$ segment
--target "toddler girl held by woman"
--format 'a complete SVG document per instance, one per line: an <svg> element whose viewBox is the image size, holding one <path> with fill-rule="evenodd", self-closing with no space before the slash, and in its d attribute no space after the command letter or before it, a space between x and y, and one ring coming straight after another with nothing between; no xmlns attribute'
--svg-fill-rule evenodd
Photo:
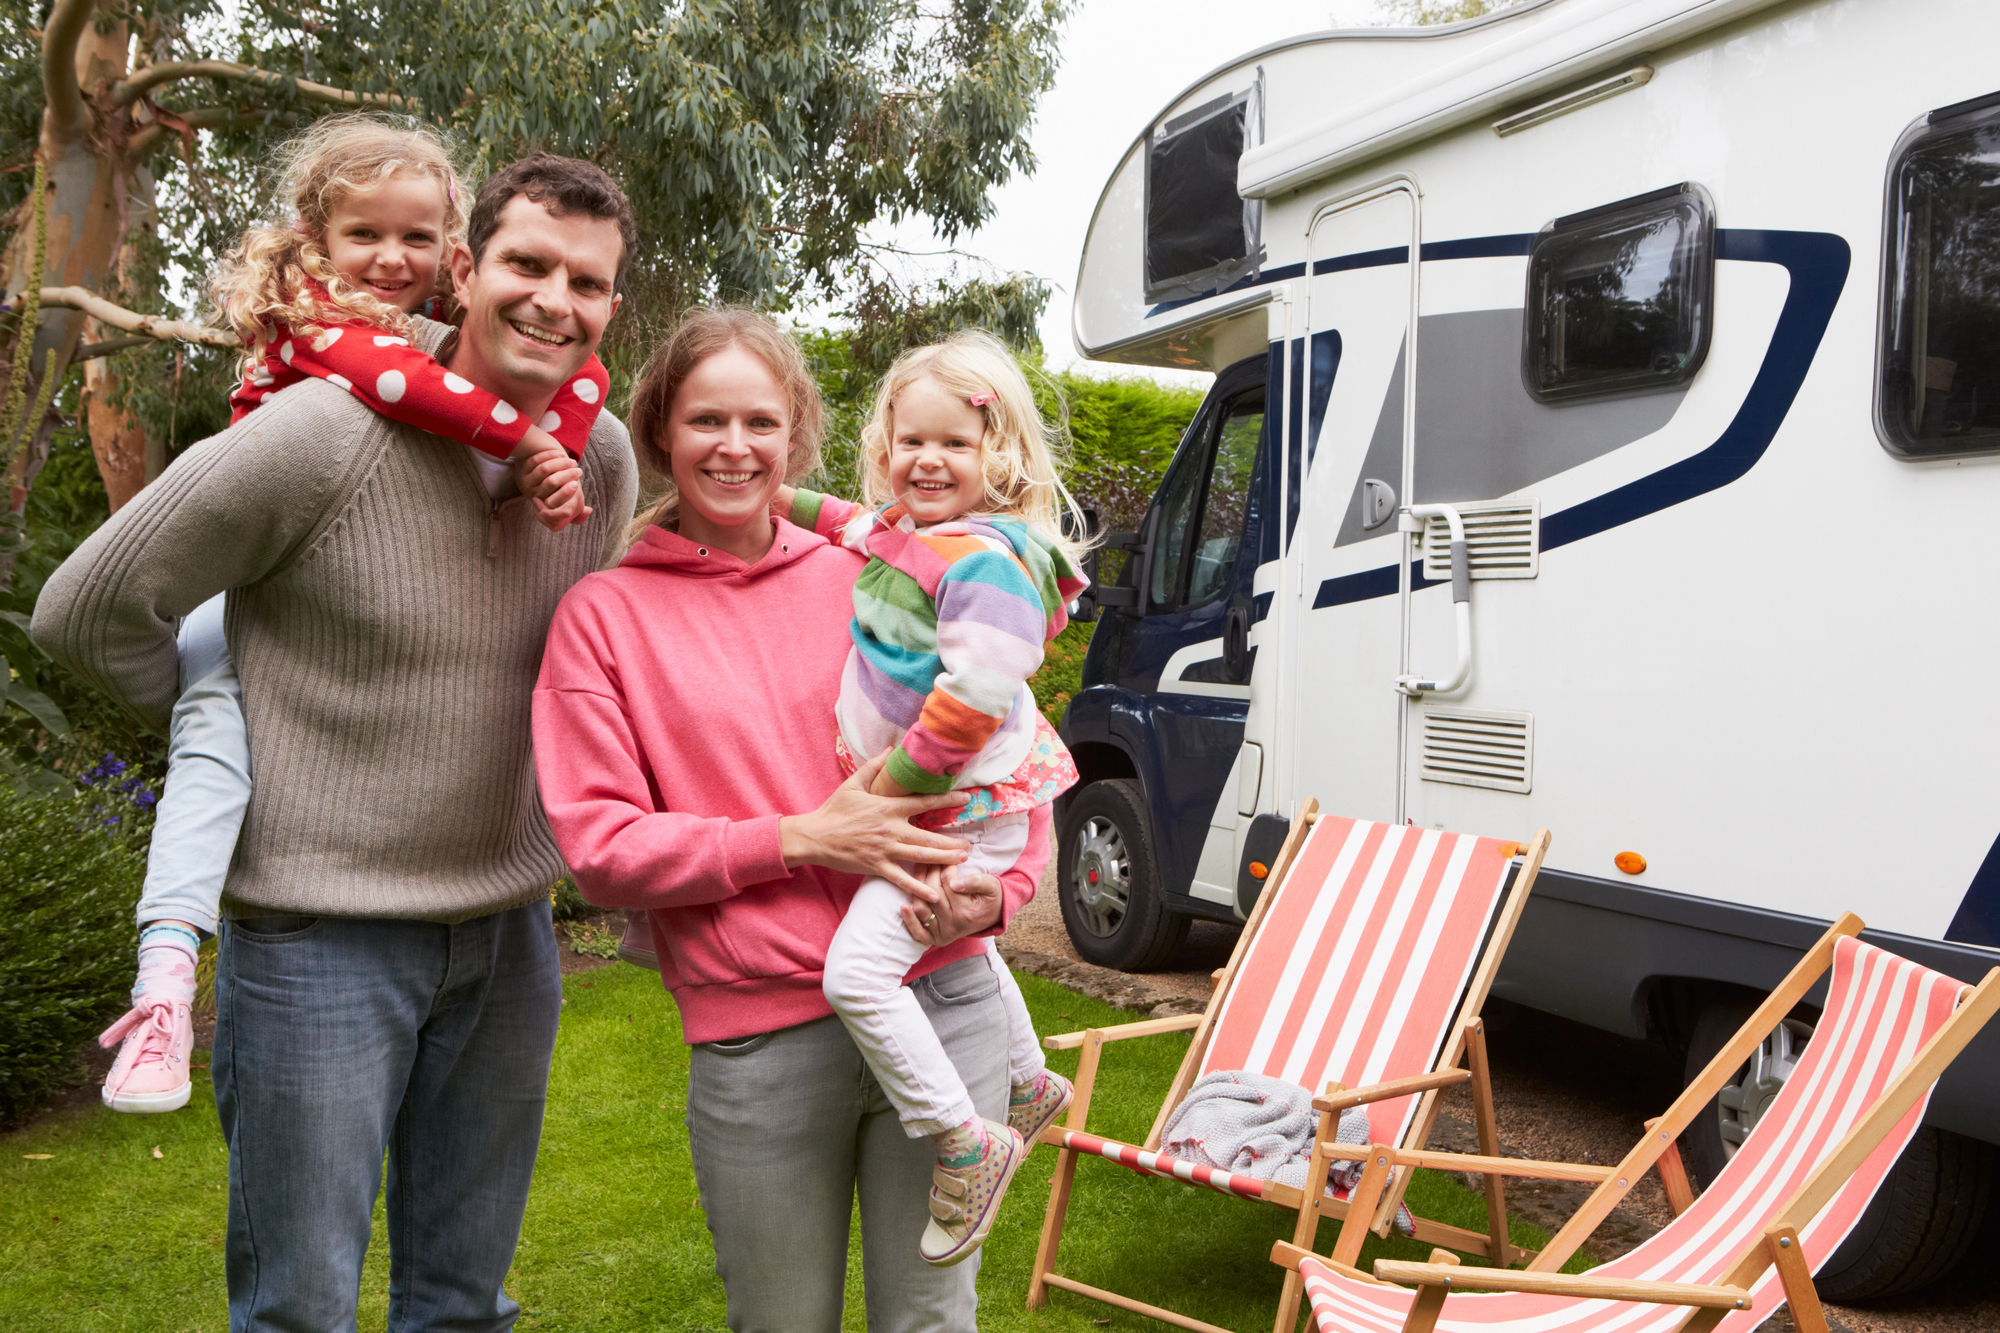
<svg viewBox="0 0 2000 1333"><path fill-rule="evenodd" d="M464 193L443 143L429 130L356 115L325 118L283 148L285 190L296 213L289 224L251 228L213 287L223 316L246 343L243 380L231 397L234 424L275 393L311 375L345 389L387 417L468 446L482 484L495 505L513 486L533 501L542 524L555 531L589 517L576 464L605 396L609 377L595 357L561 390L540 422L529 422L510 404L449 371L410 343L411 316L436 307L441 263L465 230ZM157 808L145 887L138 907L140 946L132 1009L99 1038L121 1049L102 1089L106 1105L123 1112L171 1112L188 1102L196 955L201 936L215 932L223 884L250 796L249 758L240 690L223 632L223 597L216 597L183 619L179 639L183 693L172 716L166 788Z"/></svg>
<svg viewBox="0 0 2000 1333"><path fill-rule="evenodd" d="M1043 645L1066 627L1065 607L1084 587L1057 518L1067 500L1029 386L1003 345L976 331L903 354L880 386L862 444L869 509L809 492L779 493L793 520L870 557L855 583L852 639L837 706L839 756L847 770L886 753L873 793L892 796L965 790L969 803L913 821L970 842L969 870L998 876L1022 857L1031 809L1051 802L1078 779L1072 759L1038 708L1026 681L1043 662ZM938 1156L921 1256L937 1267L957 1264L978 1250L1027 1145L1071 1103L1070 1084L1047 1069L1025 1005L1008 969L994 960L1009 1021L1009 1124L984 1121L903 977L924 954L925 917L893 883L872 877L857 892L827 954L823 989L912 1137L932 1136Z"/></svg>

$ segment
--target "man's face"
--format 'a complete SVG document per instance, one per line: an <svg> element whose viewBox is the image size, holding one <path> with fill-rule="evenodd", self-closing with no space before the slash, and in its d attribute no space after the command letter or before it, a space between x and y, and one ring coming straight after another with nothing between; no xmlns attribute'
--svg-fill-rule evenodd
<svg viewBox="0 0 2000 1333"><path fill-rule="evenodd" d="M556 215L522 195L508 201L478 264L462 243L454 252L452 266L455 287L467 314L453 368L520 408L534 410L581 369L598 347L605 327L620 302L613 287L623 248L617 221L580 214Z"/></svg>

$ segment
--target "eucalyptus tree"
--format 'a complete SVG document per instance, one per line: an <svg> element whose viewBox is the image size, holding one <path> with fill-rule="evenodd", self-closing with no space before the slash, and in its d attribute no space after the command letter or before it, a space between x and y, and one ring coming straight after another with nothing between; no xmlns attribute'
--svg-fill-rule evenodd
<svg viewBox="0 0 2000 1333"><path fill-rule="evenodd" d="M772 306L881 287L861 270L864 230L879 220L925 218L948 240L988 217L994 186L1034 166L1027 135L1038 98L1052 80L1066 0L489 0L470 5L328 0L0 0L0 206L12 211L12 235L5 254L7 397L0 404L0 469L10 482L13 535L59 407L62 376L83 366L92 446L115 508L161 466L160 423L191 365L217 381L232 357L228 339L167 299L192 293L242 226L274 209L264 165L278 140L323 113L360 109L420 118L453 133L474 176L535 147L592 159L622 182L636 206L642 238L607 362L629 368L659 323L693 301L722 295ZM1044 294L1036 283L987 285L1023 307L1003 316L1028 328ZM12 560L0 529L0 586Z"/></svg>

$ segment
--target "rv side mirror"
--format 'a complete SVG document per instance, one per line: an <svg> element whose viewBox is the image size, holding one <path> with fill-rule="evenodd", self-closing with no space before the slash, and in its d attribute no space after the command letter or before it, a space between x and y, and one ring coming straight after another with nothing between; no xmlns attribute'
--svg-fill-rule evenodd
<svg viewBox="0 0 2000 1333"><path fill-rule="evenodd" d="M1092 602L1090 613L1093 619L1100 608L1135 609L1139 606L1139 589L1137 582L1144 556L1141 533L1123 531L1103 533L1101 542L1089 555L1092 584L1087 596ZM1097 579L1098 557L1104 551L1123 551L1132 554L1125 564L1124 583L1116 586L1104 586Z"/></svg>

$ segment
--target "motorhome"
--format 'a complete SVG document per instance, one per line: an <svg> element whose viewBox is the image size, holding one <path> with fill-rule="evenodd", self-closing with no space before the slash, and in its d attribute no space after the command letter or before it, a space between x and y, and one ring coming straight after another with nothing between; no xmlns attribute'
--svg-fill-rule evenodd
<svg viewBox="0 0 2000 1333"><path fill-rule="evenodd" d="M1602 1029L1676 1042L1696 1070L1830 917L1852 909L1908 957L1971 980L2000 960L2000 152L2000 6L1975 0L1532 0L1443 28L1317 32L1248 52L1181 91L1139 131L1101 193L1074 284L1074 341L1088 359L1212 371L1216 378L1136 532L1115 535L1083 679L1062 726L1084 780L1063 802L1058 886L1069 933L1090 960L1134 970L1159 964L1196 918L1241 921L1301 799L1353 816L1507 836L1549 826L1554 847L1495 994ZM1966 1251L1987 1197L2000 1136L2000 1031L1961 1057L1927 1106L1928 1127L1822 1284L1848 1299L1921 1285ZM1711 1173L1753 1127L1814 1016L1804 1009L1773 1035L1684 1146L1697 1175Z"/></svg>

